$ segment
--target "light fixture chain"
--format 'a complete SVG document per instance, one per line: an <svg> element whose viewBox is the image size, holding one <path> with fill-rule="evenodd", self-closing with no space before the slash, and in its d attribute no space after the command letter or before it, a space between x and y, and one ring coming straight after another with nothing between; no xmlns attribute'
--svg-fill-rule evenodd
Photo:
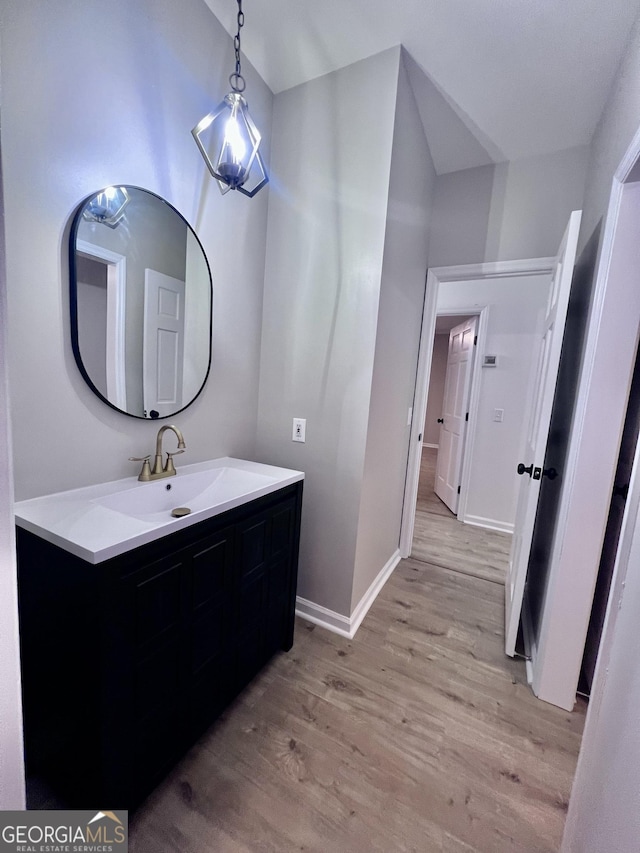
<svg viewBox="0 0 640 853"><path fill-rule="evenodd" d="M232 89L237 92L243 92L246 85L243 77L241 73L241 57L240 53L241 47L241 30L244 25L244 14L242 8L242 0L237 0L238 7L237 20L237 32L233 40L235 55L235 72L229 78Z"/></svg>

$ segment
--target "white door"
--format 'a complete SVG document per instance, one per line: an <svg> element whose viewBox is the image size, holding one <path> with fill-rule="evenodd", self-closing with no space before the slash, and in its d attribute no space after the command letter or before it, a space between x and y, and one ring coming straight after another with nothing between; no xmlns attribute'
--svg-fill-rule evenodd
<svg viewBox="0 0 640 853"><path fill-rule="evenodd" d="M184 320L185 282L150 269L145 269L145 285L143 335L143 397L145 416L153 418L167 416L182 408L183 365L184 359Z"/></svg>
<svg viewBox="0 0 640 853"><path fill-rule="evenodd" d="M521 476L513 538L505 587L505 650L507 655L514 656L525 586L526 577L542 476L548 474L543 467L556 384L581 217L581 211L573 211L557 256L553 274L532 392L532 401L523 459L516 472Z"/></svg>
<svg viewBox="0 0 640 853"><path fill-rule="evenodd" d="M462 458L466 425L476 332L477 318L473 317L452 329L449 335L449 346L445 382L445 386L436 471L435 493L453 512L457 513L461 478Z"/></svg>
<svg viewBox="0 0 640 853"><path fill-rule="evenodd" d="M618 553L618 546L623 525L629 487L631 479L640 430L640 353L638 353L634 370L614 481L613 489L596 583L590 620L586 638L582 668L589 690L591 690L605 618L610 588Z"/></svg>

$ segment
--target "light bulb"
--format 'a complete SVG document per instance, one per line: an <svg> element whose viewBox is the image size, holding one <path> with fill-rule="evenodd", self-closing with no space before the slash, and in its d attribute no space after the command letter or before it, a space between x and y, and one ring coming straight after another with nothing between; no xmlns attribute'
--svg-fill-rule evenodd
<svg viewBox="0 0 640 853"><path fill-rule="evenodd" d="M233 113L226 122L225 131L224 146L229 148L234 163L241 163L246 153L246 147L237 119Z"/></svg>
<svg viewBox="0 0 640 853"><path fill-rule="evenodd" d="M246 144L237 118L238 104L234 103L230 114L224 126L224 136L218 161L218 171L227 185L233 188L242 184L246 178L246 165L244 161L246 154Z"/></svg>

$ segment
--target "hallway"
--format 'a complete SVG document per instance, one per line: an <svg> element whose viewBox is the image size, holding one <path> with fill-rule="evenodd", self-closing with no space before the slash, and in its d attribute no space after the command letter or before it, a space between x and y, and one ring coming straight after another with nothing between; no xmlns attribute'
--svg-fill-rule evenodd
<svg viewBox="0 0 640 853"><path fill-rule="evenodd" d="M504 584L512 538L510 534L463 524L434 493L434 488L437 454L437 448L423 447L411 558L497 583Z"/></svg>

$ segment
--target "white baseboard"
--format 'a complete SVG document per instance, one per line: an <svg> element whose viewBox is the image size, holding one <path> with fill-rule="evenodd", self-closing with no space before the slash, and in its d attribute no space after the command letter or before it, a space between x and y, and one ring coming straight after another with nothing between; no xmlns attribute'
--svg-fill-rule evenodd
<svg viewBox="0 0 640 853"><path fill-rule="evenodd" d="M423 442L422 444L422 448L428 448L439 449L439 444L429 443Z"/></svg>
<svg viewBox="0 0 640 853"><path fill-rule="evenodd" d="M462 520L466 523L475 526L507 533L513 534L514 530L514 524L493 519L470 515L466 515Z"/></svg>
<svg viewBox="0 0 640 853"><path fill-rule="evenodd" d="M345 637L350 639L354 636L351 630L351 622L350 618L303 598L297 595L296 602L296 615L312 623Z"/></svg>
<svg viewBox="0 0 640 853"><path fill-rule="evenodd" d="M381 570L368 589L349 618L345 616L308 600L298 596L296 600L296 615L310 622L347 638L353 639L361 623L384 585L401 559L399 550L396 551Z"/></svg>

